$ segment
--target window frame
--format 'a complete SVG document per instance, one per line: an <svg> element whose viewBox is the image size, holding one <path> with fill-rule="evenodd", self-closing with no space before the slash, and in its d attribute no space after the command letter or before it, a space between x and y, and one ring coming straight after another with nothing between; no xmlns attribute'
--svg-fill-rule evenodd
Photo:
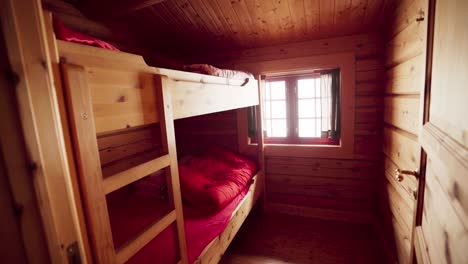
<svg viewBox="0 0 468 264"><path fill-rule="evenodd" d="M269 143L264 145L264 155L269 156L280 156L297 157L320 158L347 159L355 158L354 150L355 146L355 96L356 79L355 62L355 52L342 52L329 54L307 56L283 59L258 61L252 62L240 63L236 65L237 68L252 72L257 76L266 75L281 75L297 73L298 74L310 71L310 69L331 68L340 68L341 78L341 136L339 145L315 145L293 144L279 144ZM238 135L239 151L255 155L257 147L256 143L251 142L247 134L247 109L238 109ZM260 118L263 118L261 108L259 112ZM260 86L264 85L258 77ZM260 99L260 106L264 103Z"/></svg>
<svg viewBox="0 0 468 264"><path fill-rule="evenodd" d="M316 78L320 78L320 73L326 71L333 69L318 69L302 74L292 74L280 76L271 76L266 78L265 83L271 81L284 81L285 83L286 118L287 126L287 133L286 137L268 137L264 134L264 140L265 144L291 144L314 145L339 145L340 139L325 138L317 137L299 137L299 112L298 105L299 101L298 90L298 81L302 79L306 79L311 77ZM262 103L265 103L266 99L262 98Z"/></svg>

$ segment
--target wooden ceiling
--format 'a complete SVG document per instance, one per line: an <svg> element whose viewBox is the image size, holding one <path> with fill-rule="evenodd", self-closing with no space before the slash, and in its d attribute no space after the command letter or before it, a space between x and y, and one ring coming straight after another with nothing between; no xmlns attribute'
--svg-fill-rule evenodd
<svg viewBox="0 0 468 264"><path fill-rule="evenodd" d="M89 0L84 11L96 18L110 22L114 21L127 24L145 40L145 44L173 54L181 54L251 48L292 42L362 33L377 30L382 23L381 19L387 0L165 0L101 1L99 5L94 1Z"/></svg>

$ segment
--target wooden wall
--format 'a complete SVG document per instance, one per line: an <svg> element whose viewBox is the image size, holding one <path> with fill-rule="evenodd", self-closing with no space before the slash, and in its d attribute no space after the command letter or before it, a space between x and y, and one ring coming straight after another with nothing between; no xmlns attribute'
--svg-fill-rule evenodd
<svg viewBox="0 0 468 264"><path fill-rule="evenodd" d="M378 163L381 145L381 132L383 104L383 90L382 86L383 70L383 40L379 34L372 33L329 39L317 40L263 48L228 52L220 54L210 54L201 58L191 58L195 61L203 59L220 66L242 69L242 64L262 61L347 52L354 52L356 57L356 71L355 148L354 157L350 159L298 158L287 157L288 153L281 156L266 156L266 175L267 202L272 210L293 212L329 218L345 218L358 221L371 221L376 209L376 182L379 167Z"/></svg>
<svg viewBox="0 0 468 264"><path fill-rule="evenodd" d="M419 168L420 156L420 147L418 143L419 131L421 124L421 94L424 90L426 46L427 19L416 21L427 13L427 0L404 0L395 6L387 21L392 21L387 26L385 33L385 65L384 106L383 153L384 171L379 176L379 217L386 243L401 263L408 263L410 254L412 230L415 207L415 192L417 188L417 180L412 177L406 177L401 183L395 180L395 169L413 170Z"/></svg>
<svg viewBox="0 0 468 264"><path fill-rule="evenodd" d="M237 124L237 114L236 110L231 110L211 114L181 119L175 121L175 126L177 150L179 158L189 155L196 154L210 144L214 144L226 147L234 151L238 151Z"/></svg>

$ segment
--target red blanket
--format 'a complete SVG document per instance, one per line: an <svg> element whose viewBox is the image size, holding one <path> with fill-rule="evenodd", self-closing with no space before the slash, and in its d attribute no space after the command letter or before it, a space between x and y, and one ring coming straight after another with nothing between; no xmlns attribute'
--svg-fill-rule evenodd
<svg viewBox="0 0 468 264"><path fill-rule="evenodd" d="M117 248L133 238L146 227L154 221L169 211L169 207L156 199L136 195L129 192L117 199L113 199L109 203L109 210L114 244ZM193 263L198 257L207 245L223 231L227 225L234 211L248 192L246 188L226 206L222 210L209 214L204 211L188 206L184 207L184 221L189 263ZM180 259L179 255L177 233L174 225L168 228L150 242L126 263L139 264L152 263L165 264L174 264Z"/></svg>
<svg viewBox="0 0 468 264"><path fill-rule="evenodd" d="M195 207L208 211L219 211L232 201L249 183L251 179L257 171L257 165L249 158L239 154L234 153L224 148L215 146L211 146L205 152L198 156L190 158L182 164L179 165L179 171L182 196L187 203Z"/></svg>
<svg viewBox="0 0 468 264"><path fill-rule="evenodd" d="M193 263L207 245L225 229L234 211L248 192L251 180L257 171L257 164L245 156L233 153L223 148L212 146L199 156L191 158L185 161L180 172L182 195L185 201L184 208L184 221L189 263ZM135 185L124 188L113 193L108 196L108 205L114 244L117 249L135 237L149 225L169 212L171 208L165 200L159 199L160 195L142 195L141 186ZM164 264L175 263L180 259L179 255L177 233L175 224L165 230L129 260L128 263L159 263ZM148 177L142 180L150 181L153 177ZM209 203L208 207L202 203Z"/></svg>

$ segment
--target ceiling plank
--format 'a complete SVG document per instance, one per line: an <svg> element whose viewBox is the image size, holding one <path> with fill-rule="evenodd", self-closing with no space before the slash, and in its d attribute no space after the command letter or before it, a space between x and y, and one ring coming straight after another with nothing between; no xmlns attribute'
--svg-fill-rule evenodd
<svg viewBox="0 0 468 264"><path fill-rule="evenodd" d="M102 1L88 0L84 0L80 8L84 13L93 18L101 21L108 20L114 18L126 16L135 13L135 12L160 3L166 0L122 0L114 1L108 0Z"/></svg>
<svg viewBox="0 0 468 264"><path fill-rule="evenodd" d="M306 29L307 39L310 39L317 35L319 31L320 26L319 25L319 12L320 14L319 0L304 0L304 6L306 22Z"/></svg>

